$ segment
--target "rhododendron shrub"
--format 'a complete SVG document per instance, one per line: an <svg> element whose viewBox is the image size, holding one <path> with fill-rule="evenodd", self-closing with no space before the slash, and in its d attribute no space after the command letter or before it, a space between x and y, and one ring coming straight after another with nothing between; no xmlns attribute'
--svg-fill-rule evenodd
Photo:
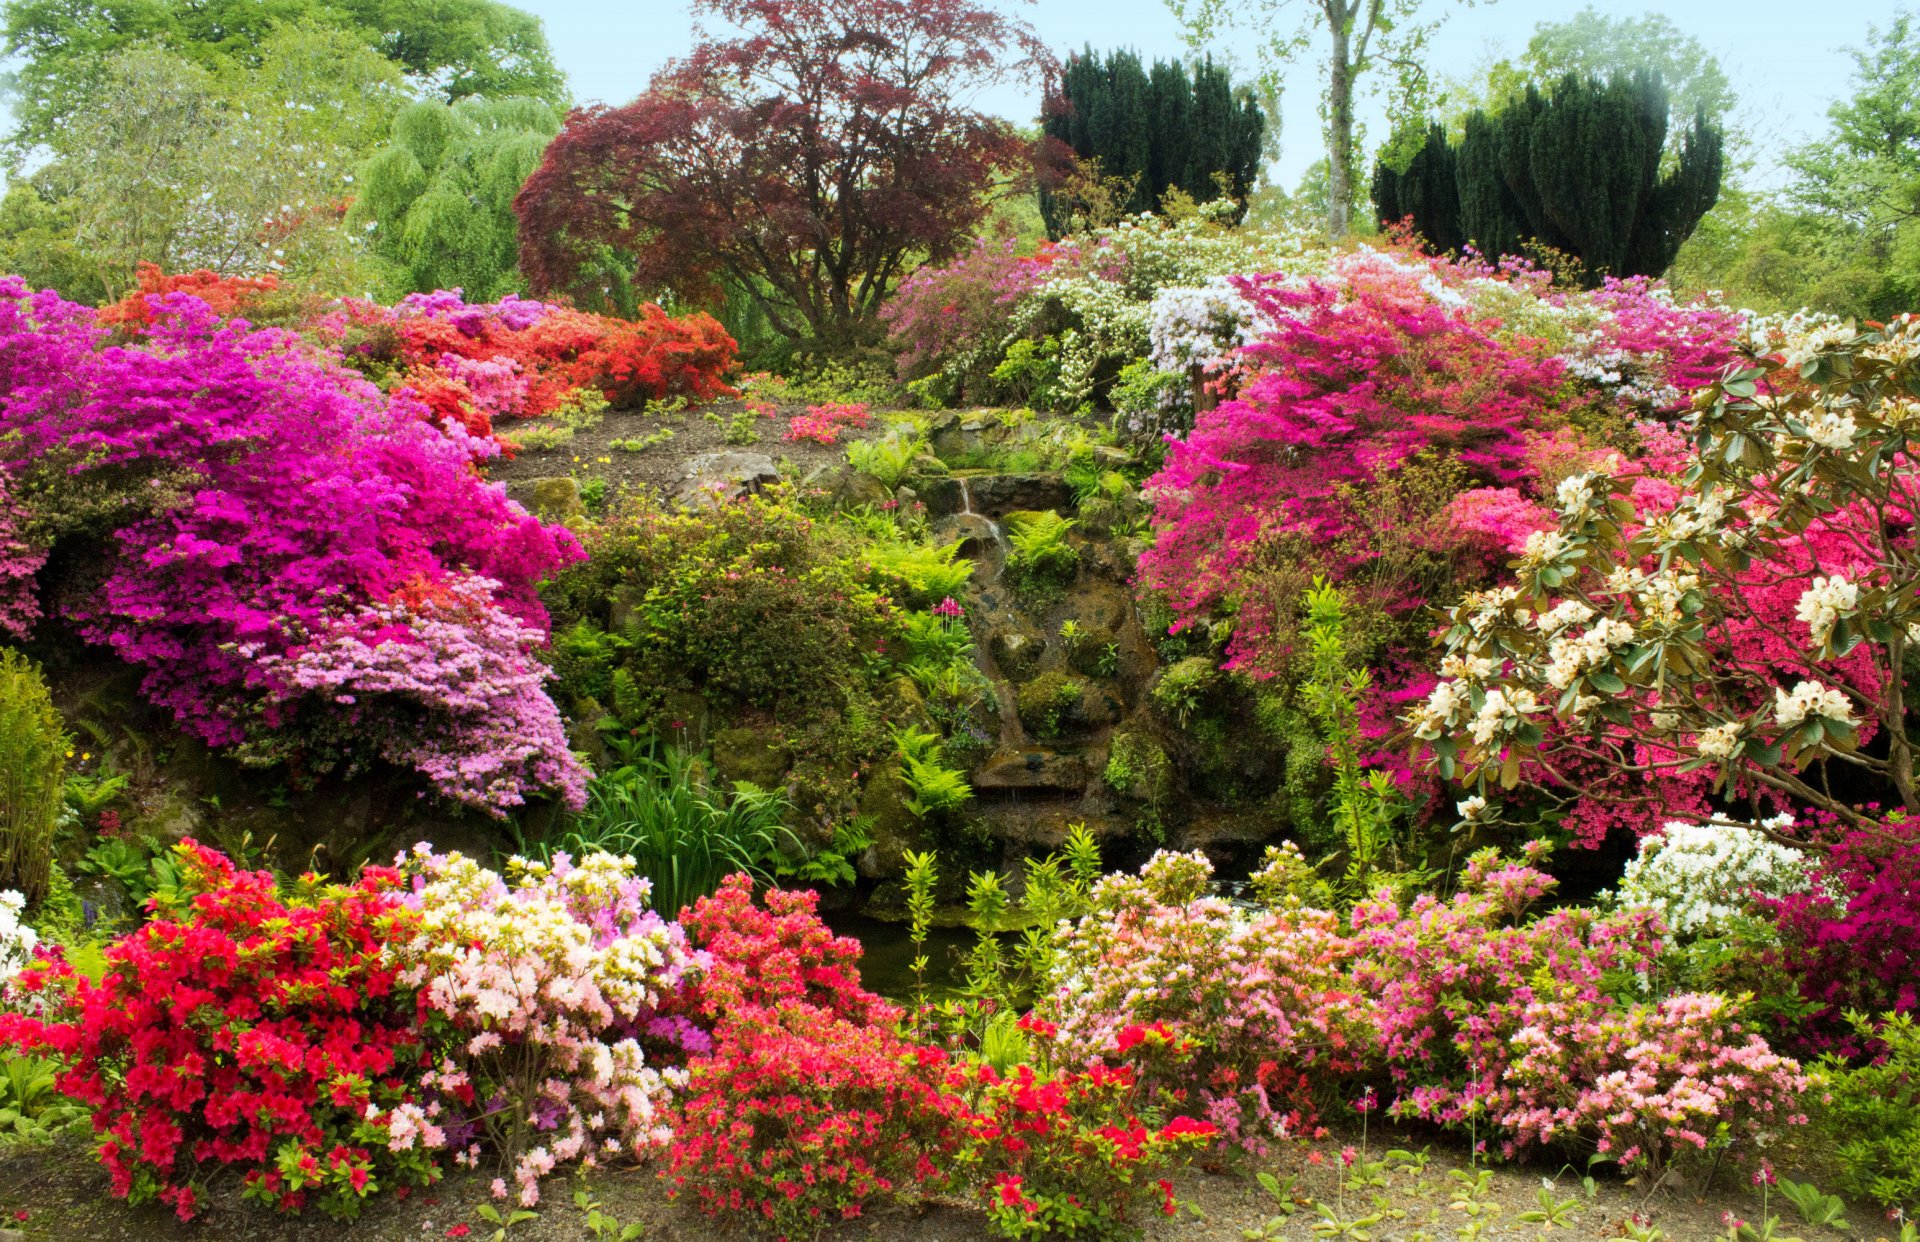
<svg viewBox="0 0 1920 1242"><path fill-rule="evenodd" d="M473 472L470 447L432 427L408 396L386 396L350 371L316 356L292 335L219 319L204 302L179 292L154 299L157 314L136 344L110 346L94 312L10 280L0 284L0 452L13 479L33 473L36 503L24 528L38 541L26 561L62 536L92 546L101 524L113 532L87 563L97 578L68 590L57 605L83 636L144 670L143 691L193 735L257 761L297 761L303 770L359 767L378 757L421 771L445 796L497 813L543 790L578 800L584 783L532 650L543 642L547 618L535 585L582 553L567 530L542 523Z"/></svg>
<svg viewBox="0 0 1920 1242"><path fill-rule="evenodd" d="M828 445L836 443L842 431L850 428L863 429L871 422L866 403L827 403L819 405L809 406L805 414L791 417L783 439L790 441L809 440Z"/></svg>
<svg viewBox="0 0 1920 1242"><path fill-rule="evenodd" d="M703 1032L661 1013L662 1002L704 967L704 958L689 951L682 929L648 908L649 881L634 874L632 860L595 851L577 862L557 854L549 865L515 859L504 877L457 853L441 855L420 844L396 862L410 888L406 901L416 920L391 949L403 982L419 990L430 1045L438 1059L426 1081L445 1111L431 1116L396 1108L387 1121L395 1147L453 1148L464 1164L481 1157L480 1137L512 1164L519 1205L530 1208L540 1200L539 1181L558 1164L640 1156L667 1143L667 1100L687 1076L680 1065L689 1050L706 1048ZM477 1130L462 1152L457 1134Z"/></svg>
<svg viewBox="0 0 1920 1242"><path fill-rule="evenodd" d="M1779 935L1778 961L1817 1011L1780 1033L1790 1046L1854 1055L1875 1050L1847 1017L1848 1012L1870 1015L1920 1012L1920 840L1920 820L1896 814L1869 830L1835 831L1829 851L1814 860L1812 882L1803 889L1757 903L1773 916Z"/></svg>
<svg viewBox="0 0 1920 1242"><path fill-rule="evenodd" d="M1920 810L1901 685L1919 609L1920 561L1912 535L1916 495L1907 437L1920 408L1920 321L1908 317L1883 327L1822 326L1781 342L1756 332L1743 342L1745 365L1697 395L1686 426L1694 446L1689 471L1666 477L1600 467L1564 478L1557 490L1558 523L1526 539L1513 585L1472 594L1450 612L1440 681L1408 719L1442 774L1476 784L1478 795L1523 784L1534 799L1573 804L1576 823L1609 802L1629 809L1645 831L1672 809L1697 815L1705 791L1787 811L1809 808L1870 834L1882 829L1861 803L1870 795Z"/></svg>
<svg viewBox="0 0 1920 1242"><path fill-rule="evenodd" d="M92 1106L99 1150L115 1195L137 1202L157 1197L185 1220L194 1216L209 1180L225 1168L244 1173L249 1194L290 1212L314 1202L336 1216L353 1217L365 1198L393 1186L426 1185L439 1175L429 1155L391 1146L380 1116L420 1105L419 1078L426 1054L413 993L386 952L387 943L408 938L418 920L400 899L399 877L389 869L367 868L353 885L328 884L307 875L282 895L267 872L241 872L221 856L189 840L176 849L182 885L176 904L157 908L143 928L106 948L104 976L95 984L54 951L13 981L30 1001L29 1014L0 1014L0 1042L60 1061L57 1089Z"/></svg>

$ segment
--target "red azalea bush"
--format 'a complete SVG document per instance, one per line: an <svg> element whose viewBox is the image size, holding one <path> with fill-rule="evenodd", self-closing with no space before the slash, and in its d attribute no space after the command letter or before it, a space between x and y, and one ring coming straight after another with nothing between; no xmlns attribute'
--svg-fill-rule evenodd
<svg viewBox="0 0 1920 1242"><path fill-rule="evenodd" d="M809 406L805 414L792 417L783 438L789 441L809 440L828 445L836 443L842 431L849 428L866 428L871 420L866 403L827 403Z"/></svg>
<svg viewBox="0 0 1920 1242"><path fill-rule="evenodd" d="M1776 959L1798 983L1802 996L1820 1010L1798 1021L1782 1036L1804 1050L1854 1056L1873 1050L1846 1016L1849 1011L1873 1015L1920 1012L1920 822L1897 814L1872 831L1840 830L1827 853L1818 859L1813 881L1806 891L1759 902L1775 919L1781 940Z"/></svg>
<svg viewBox="0 0 1920 1242"><path fill-rule="evenodd" d="M156 264L144 261L136 265L136 287L117 302L99 309L99 322L137 335L152 325L156 305L149 298L176 293L184 293L200 299L218 316L225 318L244 313L263 296L280 288L277 276L245 277L222 276L204 268L187 273L167 274Z"/></svg>
<svg viewBox="0 0 1920 1242"><path fill-rule="evenodd" d="M1213 1124L1182 1115L1159 1121L1152 1094L1132 1065L1095 1061L1081 1069L1057 1069L1021 1064L1005 1075L983 1062L955 1068L951 1082L967 1095L966 1142L959 1159L975 1183L994 1231L1003 1237L1112 1236L1137 1226L1141 1207L1149 1204L1169 1216L1176 1209L1170 1182L1160 1176L1180 1154L1208 1147L1220 1136ZM1121 1032L1120 1055L1156 1047L1176 1061L1191 1056L1195 1045L1161 1026L1134 1026ZM1043 1063L1051 1061L1049 1042L1058 1031L1031 1015L1020 1024L1041 1046Z"/></svg>
<svg viewBox="0 0 1920 1242"><path fill-rule="evenodd" d="M327 884L307 875L282 896L268 873L238 871L226 858L189 840L176 849L182 872L181 895L142 928L107 948L105 976L96 985L56 955L23 972L14 983L33 1006L29 1014L0 1014L0 1042L61 1061L57 1089L92 1106L100 1152L116 1195L137 1202L156 1197L189 1220L211 1178L224 1168L244 1173L249 1194L293 1212L313 1201L334 1216L353 1217L366 1197L393 1185L427 1185L439 1175L426 1152L388 1150L386 1129L367 1121L367 1112L413 1101L425 1058L413 991L400 986L383 946L405 932L413 917L401 903L397 872L369 867L353 885Z"/></svg>

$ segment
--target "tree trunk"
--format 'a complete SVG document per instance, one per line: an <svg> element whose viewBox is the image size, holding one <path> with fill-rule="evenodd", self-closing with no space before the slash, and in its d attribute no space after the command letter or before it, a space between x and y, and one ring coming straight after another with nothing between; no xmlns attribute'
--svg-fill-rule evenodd
<svg viewBox="0 0 1920 1242"><path fill-rule="evenodd" d="M1330 3L1326 6L1332 43L1329 62L1329 90L1327 120L1328 188L1328 229L1331 240L1339 241L1350 232L1352 207L1353 69L1350 53L1351 41L1350 14L1346 5Z"/></svg>

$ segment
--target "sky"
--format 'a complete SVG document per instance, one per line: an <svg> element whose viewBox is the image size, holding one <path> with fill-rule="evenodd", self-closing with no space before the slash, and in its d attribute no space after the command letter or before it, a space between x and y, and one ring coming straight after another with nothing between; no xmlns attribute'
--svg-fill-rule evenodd
<svg viewBox="0 0 1920 1242"><path fill-rule="evenodd" d="M1843 49L1864 44L1870 23L1884 24L1895 6L1889 2L1823 4L1797 0L1676 0L1644 5L1603 1L1595 7L1623 16L1658 11L1716 54L1743 100L1734 121L1761 154L1805 142L1823 131L1827 106L1846 89L1853 64ZM544 19L550 42L579 102L623 103L639 92L655 69L691 46L691 18L684 4L655 0L513 0ZM1466 78L1501 56L1519 53L1537 23L1567 19L1594 0L1484 0L1470 8L1450 0L1426 0L1425 13L1447 19L1431 45L1429 70L1435 78ZM1163 0L1042 0L1024 5L1002 0L1004 8L1023 17L1056 49L1131 47L1147 58L1173 56L1183 51L1180 28ZM1317 62L1303 61L1288 73L1283 105L1282 153L1274 178L1289 188L1320 155ZM1034 120L1041 84L1035 82L982 99L983 108L1023 123ZM1375 142L1385 136L1384 111L1374 108L1361 113ZM1250 67L1250 50L1227 45L1218 50ZM1755 180L1770 179L1763 166Z"/></svg>

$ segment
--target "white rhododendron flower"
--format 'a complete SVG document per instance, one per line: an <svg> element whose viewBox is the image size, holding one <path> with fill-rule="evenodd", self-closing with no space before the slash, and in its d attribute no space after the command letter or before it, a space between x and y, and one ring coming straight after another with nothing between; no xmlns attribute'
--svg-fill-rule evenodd
<svg viewBox="0 0 1920 1242"><path fill-rule="evenodd" d="M1837 621L1857 608L1859 588L1836 573L1831 576L1814 578L1812 585L1801 594L1796 611L1798 619L1807 624L1813 641L1819 645L1827 642Z"/></svg>
<svg viewBox="0 0 1920 1242"><path fill-rule="evenodd" d="M1811 717L1821 718L1852 726L1858 723L1844 694L1816 680L1801 680L1790 693L1777 688L1775 692L1775 716L1781 727L1789 729L1798 727Z"/></svg>

